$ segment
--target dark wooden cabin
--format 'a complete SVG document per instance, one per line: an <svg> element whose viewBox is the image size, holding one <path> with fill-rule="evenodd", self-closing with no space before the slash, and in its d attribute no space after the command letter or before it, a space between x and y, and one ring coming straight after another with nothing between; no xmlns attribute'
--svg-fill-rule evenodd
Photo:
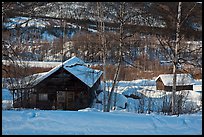
<svg viewBox="0 0 204 137"><path fill-rule="evenodd" d="M73 110L77 110L89 107L91 106L95 97L95 93L100 87L100 78L102 74L102 71L92 69L87 67L84 62L76 57L72 57L72 58L66 61L62 64L57 66L48 72L36 74L25 78L27 82L23 82L26 83L17 88L12 88L13 92L13 106L16 107L31 108L46 109L50 110L50 109Z"/></svg>
<svg viewBox="0 0 204 137"><path fill-rule="evenodd" d="M159 75L156 79L156 88L157 90L172 91L173 83L173 74L163 74ZM188 74L177 74L176 90L176 91L187 90L193 90L193 83L194 85L192 77Z"/></svg>

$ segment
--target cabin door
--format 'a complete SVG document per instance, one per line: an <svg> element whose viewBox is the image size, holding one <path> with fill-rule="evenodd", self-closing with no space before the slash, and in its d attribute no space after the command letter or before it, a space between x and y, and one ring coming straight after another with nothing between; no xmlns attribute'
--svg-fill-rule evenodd
<svg viewBox="0 0 204 137"><path fill-rule="evenodd" d="M74 96L74 92L66 92L66 109L73 110L74 110L74 106L75 108L74 103L75 105L74 100L75 102Z"/></svg>
<svg viewBox="0 0 204 137"><path fill-rule="evenodd" d="M57 109L65 109L65 92L63 91L57 91Z"/></svg>

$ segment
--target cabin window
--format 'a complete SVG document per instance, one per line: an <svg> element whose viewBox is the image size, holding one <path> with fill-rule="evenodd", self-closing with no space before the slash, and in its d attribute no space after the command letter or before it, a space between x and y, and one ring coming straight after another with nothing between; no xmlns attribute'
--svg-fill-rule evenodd
<svg viewBox="0 0 204 137"><path fill-rule="evenodd" d="M44 101L48 100L48 94L39 94L39 99L40 101Z"/></svg>

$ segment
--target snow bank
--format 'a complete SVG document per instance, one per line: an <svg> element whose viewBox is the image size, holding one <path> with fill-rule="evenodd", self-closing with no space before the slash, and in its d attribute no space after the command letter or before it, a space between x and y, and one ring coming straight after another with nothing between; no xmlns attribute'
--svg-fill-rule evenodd
<svg viewBox="0 0 204 137"><path fill-rule="evenodd" d="M12 100L13 98L10 90L8 89L3 88L2 91L2 100Z"/></svg>
<svg viewBox="0 0 204 137"><path fill-rule="evenodd" d="M8 110L12 108L13 106L13 98L10 90L3 88L2 91L2 110Z"/></svg>
<svg viewBox="0 0 204 137"><path fill-rule="evenodd" d="M191 115L169 116L153 114L138 114L126 112L117 111L105 113L106 112L80 111L63 111L43 110L24 110L18 111L11 110L7 111L2 111L2 134L5 135L190 135L202 135L202 113L193 114Z"/></svg>
<svg viewBox="0 0 204 137"><path fill-rule="evenodd" d="M13 106L13 101L11 100L3 100L2 103L2 110L10 110Z"/></svg>
<svg viewBox="0 0 204 137"><path fill-rule="evenodd" d="M118 93L114 93L112 97L111 107L115 107L115 109L125 109L127 101L127 98L123 95ZM101 92L98 96L98 100L103 104L104 97L104 92ZM106 95L106 100L108 97L108 92L105 93ZM99 108L97 106L99 105L97 104L94 105L94 107ZM101 106L100 108L102 108Z"/></svg>
<svg viewBox="0 0 204 137"><path fill-rule="evenodd" d="M140 97L143 95L139 92L137 91L142 89L143 88L136 86L132 86L134 87L126 87L122 92L123 95L128 96L135 95L139 97Z"/></svg>

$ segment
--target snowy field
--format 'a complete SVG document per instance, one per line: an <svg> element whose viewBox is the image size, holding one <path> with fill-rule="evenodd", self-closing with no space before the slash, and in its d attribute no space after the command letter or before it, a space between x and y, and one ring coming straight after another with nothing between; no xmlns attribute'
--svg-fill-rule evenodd
<svg viewBox="0 0 204 137"><path fill-rule="evenodd" d="M110 112L102 112L102 105L97 103L93 107L77 111L47 110L39 110L35 109L19 110L9 109L11 110L2 110L2 134L5 135L13 135L11 134L20 135L29 134L33 135L58 134L91 135L101 134L104 135L113 135L118 134L125 135L129 134L152 135L202 135L202 110L194 114L184 114L177 116L171 116L157 113L156 110L160 107L156 108L162 103L160 98L162 96L162 92L158 92L154 89L156 89L154 80L136 80L134 81L122 81L117 84L117 93L114 94L117 95L116 103L117 109ZM155 110L155 112L151 112L150 114L142 114L137 112L139 104L138 99L127 98L123 95L133 94L131 93L144 93L152 97L152 101L153 105L152 111ZM197 80L194 86L194 90L189 93L189 99L194 100L196 105L200 105L200 102L198 102L202 94L202 80ZM12 97L8 89L2 89L2 108L12 108ZM101 101L103 96L101 92L98 96L99 101L100 99ZM109 86L111 85L109 81ZM125 104L127 105L125 109Z"/></svg>
<svg viewBox="0 0 204 137"><path fill-rule="evenodd" d="M75 135L113 135L117 134L126 135L130 134L151 135L202 135L202 110L194 114L183 114L178 116L170 116L157 113L157 111L161 109L160 107L162 99L161 98L164 94L164 92L160 92L156 90L156 85L155 80L151 80L139 79L141 80L125 81L120 81L116 87L117 91L114 95L115 99L116 110L109 112L102 112L103 105L97 103L92 106L94 108L89 108L77 111L47 110L38 110L34 109L20 110L12 110L12 96L8 89L2 89L2 135L23 135L27 134L32 135L45 135L58 134ZM155 111L148 114L137 113L140 108L139 99L126 98L125 95L135 94L137 95L141 95L140 93L152 98L151 103L152 106L151 111ZM188 98L194 106L200 105L202 106L200 99L202 95L202 80L196 80L192 91L189 92ZM48 67L56 67L60 62L34 62L30 61L29 66ZM98 101L103 101L103 92L98 95ZM144 110L146 113L149 100L145 100ZM108 81L106 89L108 90L111 85L111 81ZM3 59L1 63L7 63ZM11 110L4 110L9 109Z"/></svg>
<svg viewBox="0 0 204 137"><path fill-rule="evenodd" d="M35 61L21 61L21 63L19 61L15 61L20 64L23 63L21 64L25 64L31 67L40 67L49 68L54 67L60 64L62 62L49 62ZM6 60L2 60L2 63L8 65L11 63Z"/></svg>
<svg viewBox="0 0 204 137"><path fill-rule="evenodd" d="M19 135L29 134L34 135L50 135L52 134L75 135L123 135L133 134L150 135L202 135L202 114L198 113L189 115L171 116L153 114L138 114L126 112L121 112L117 111L113 112L98 112L94 109L85 109L80 111L55 111L49 110L45 111L41 110L24 110L20 111L8 110L2 112L2 134L5 135L12 135L10 134Z"/></svg>

